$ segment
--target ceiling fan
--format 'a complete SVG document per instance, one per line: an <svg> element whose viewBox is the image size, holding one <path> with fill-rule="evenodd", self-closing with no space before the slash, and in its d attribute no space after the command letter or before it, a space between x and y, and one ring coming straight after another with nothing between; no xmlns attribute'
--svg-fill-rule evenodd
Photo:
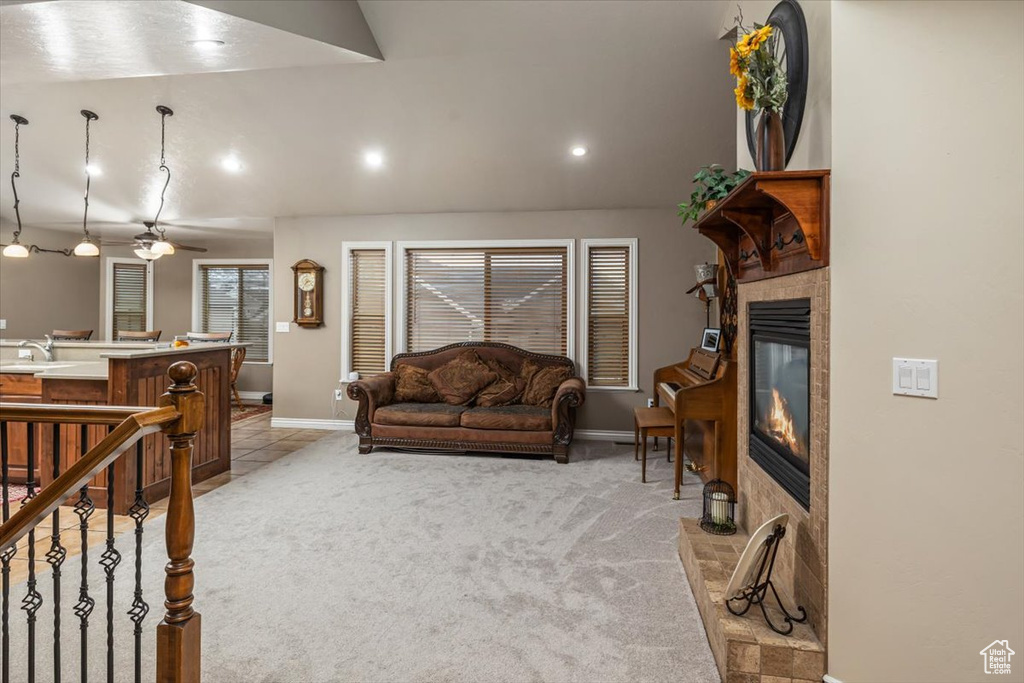
<svg viewBox="0 0 1024 683"><path fill-rule="evenodd" d="M145 232L134 235L131 241L102 241L102 246L135 246L136 255L147 260L154 260L165 254L170 254L179 249L184 250L205 253L208 249L200 247L183 244L167 240L164 236L154 231L155 223L151 221L141 221L146 228ZM153 246L159 242L171 246L171 251L154 251Z"/></svg>

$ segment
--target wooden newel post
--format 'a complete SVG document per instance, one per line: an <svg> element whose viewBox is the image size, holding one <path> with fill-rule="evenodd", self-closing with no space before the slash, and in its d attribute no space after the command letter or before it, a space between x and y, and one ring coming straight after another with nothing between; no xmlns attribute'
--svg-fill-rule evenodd
<svg viewBox="0 0 1024 683"><path fill-rule="evenodd" d="M181 417L164 428L163 433L169 438L172 464L169 502L166 518L166 544L169 560L165 569L165 615L157 630L157 683L198 683L200 679L201 628L200 616L193 608L194 562L190 557L194 541L194 513L191 476L194 441L197 432L203 427L205 412L205 397L193 383L198 373L195 364L181 360L169 367L168 376L174 383L160 399L160 406L175 406Z"/></svg>

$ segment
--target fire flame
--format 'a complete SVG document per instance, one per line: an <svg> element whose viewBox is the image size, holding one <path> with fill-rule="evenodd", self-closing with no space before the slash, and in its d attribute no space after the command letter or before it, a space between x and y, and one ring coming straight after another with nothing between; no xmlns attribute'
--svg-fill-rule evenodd
<svg viewBox="0 0 1024 683"><path fill-rule="evenodd" d="M800 456L805 454L804 444L797 434L793 418L789 410L786 400L781 397L777 389L772 388L772 404L768 412L766 422L767 430L770 435L789 449L794 454Z"/></svg>

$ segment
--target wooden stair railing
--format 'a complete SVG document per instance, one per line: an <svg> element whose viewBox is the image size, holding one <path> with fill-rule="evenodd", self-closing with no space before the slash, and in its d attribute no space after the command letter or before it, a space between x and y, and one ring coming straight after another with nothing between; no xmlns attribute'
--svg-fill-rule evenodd
<svg viewBox="0 0 1024 683"><path fill-rule="evenodd" d="M35 617L43 601L35 586L35 528L52 515L53 531L46 561L51 565L54 585L53 680L61 681L60 614L60 569L67 552L60 542L59 507L77 494L81 496L72 509L80 517L82 581L74 611L81 623L81 681L87 680L88 619L96 602L88 593L88 518L96 508L88 496L88 483L106 469L108 496L114 488L113 462L136 447L136 502L128 513L135 522L135 600L128 614L135 625L135 681L141 681L141 623L150 608L141 597L142 524L150 509L142 494L142 438L162 431L170 440L171 482L166 520L165 537L168 559L165 569L165 616L157 628L157 656L156 679L159 683L197 683L200 679L200 615L192 608L194 583L193 568L194 516L191 480L192 459L195 435L203 427L205 398L195 385L196 366L184 360L167 369L172 383L155 408L140 408L0 403L0 447L2 466L3 522L0 526L0 560L2 564L2 655L0 659L0 683L10 683L10 566L18 541L28 537L28 593L20 606L27 614L28 655L26 681L35 681ZM90 425L108 425L109 433L62 473L60 452L53 453L54 481L34 493L34 424L51 424L55 432L62 425L80 425L83 432ZM27 498L12 516L9 509L8 448L8 423L29 422ZM114 547L113 510L107 510L107 545L101 557L107 584L107 680L114 680L113 635L113 578L122 555Z"/></svg>

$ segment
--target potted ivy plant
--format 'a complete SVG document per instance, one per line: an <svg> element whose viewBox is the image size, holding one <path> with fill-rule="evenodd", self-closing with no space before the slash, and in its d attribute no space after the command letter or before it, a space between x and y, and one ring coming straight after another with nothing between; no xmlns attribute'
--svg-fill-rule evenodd
<svg viewBox="0 0 1024 683"><path fill-rule="evenodd" d="M732 173L726 171L721 165L714 164L702 167L693 177L693 181L696 186L690 197L689 203L682 203L678 205L679 209L678 215L683 218L683 224L691 220L696 222L702 213L712 208L719 200L723 199L751 173L747 170L740 169Z"/></svg>

